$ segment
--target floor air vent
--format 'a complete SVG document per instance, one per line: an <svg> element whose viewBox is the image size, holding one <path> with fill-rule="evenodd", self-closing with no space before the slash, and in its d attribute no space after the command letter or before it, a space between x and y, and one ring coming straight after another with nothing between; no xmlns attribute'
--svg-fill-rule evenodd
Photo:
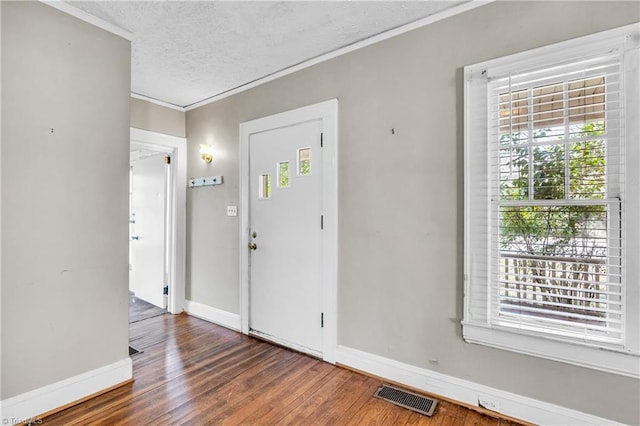
<svg viewBox="0 0 640 426"><path fill-rule="evenodd" d="M129 346L129 356L131 356L143 352L131 346Z"/></svg>
<svg viewBox="0 0 640 426"><path fill-rule="evenodd" d="M374 396L400 406L428 416L432 416L434 412L438 402L437 400L387 385L384 385L375 392Z"/></svg>

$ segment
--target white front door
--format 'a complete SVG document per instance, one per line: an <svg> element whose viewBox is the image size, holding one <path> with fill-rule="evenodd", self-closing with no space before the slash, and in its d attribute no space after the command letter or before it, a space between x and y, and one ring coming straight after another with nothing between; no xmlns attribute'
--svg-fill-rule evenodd
<svg viewBox="0 0 640 426"><path fill-rule="evenodd" d="M292 348L322 357L322 228L322 152L321 143L322 119L311 121L252 134L249 139L249 179L250 234L249 285L250 309L249 328L252 333Z"/></svg>
<svg viewBox="0 0 640 426"><path fill-rule="evenodd" d="M166 166L164 160L164 154L158 154L131 162L131 202L130 232L131 236L130 253L130 290L139 298L162 308L166 308L166 299L164 295L165 279L165 250Z"/></svg>

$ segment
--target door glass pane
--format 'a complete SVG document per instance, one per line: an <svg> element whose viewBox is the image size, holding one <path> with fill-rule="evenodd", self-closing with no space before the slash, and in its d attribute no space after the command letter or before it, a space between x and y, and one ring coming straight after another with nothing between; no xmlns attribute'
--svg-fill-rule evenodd
<svg viewBox="0 0 640 426"><path fill-rule="evenodd" d="M289 162L279 162L278 165L278 186L282 188L290 187L289 186Z"/></svg>
<svg viewBox="0 0 640 426"><path fill-rule="evenodd" d="M271 183L270 182L270 175L268 174L263 174L259 176L259 198L262 199L266 199L270 198Z"/></svg>
<svg viewBox="0 0 640 426"><path fill-rule="evenodd" d="M311 163L310 159L311 155L311 149L309 148L298 149L298 174L302 176L311 174Z"/></svg>

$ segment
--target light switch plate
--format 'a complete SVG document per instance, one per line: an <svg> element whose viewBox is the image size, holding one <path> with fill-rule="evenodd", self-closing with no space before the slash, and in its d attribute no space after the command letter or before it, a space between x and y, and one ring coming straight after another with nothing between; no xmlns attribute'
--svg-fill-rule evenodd
<svg viewBox="0 0 640 426"><path fill-rule="evenodd" d="M233 217L237 216L237 206L227 206L227 216L233 216Z"/></svg>

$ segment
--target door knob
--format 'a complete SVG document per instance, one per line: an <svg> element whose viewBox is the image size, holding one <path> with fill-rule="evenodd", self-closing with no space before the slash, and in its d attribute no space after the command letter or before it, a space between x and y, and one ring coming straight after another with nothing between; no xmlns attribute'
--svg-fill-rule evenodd
<svg viewBox="0 0 640 426"><path fill-rule="evenodd" d="M139 236L131 236L131 240L139 240Z"/></svg>
<svg viewBox="0 0 640 426"><path fill-rule="evenodd" d="M250 250L256 250L257 248L257 244L255 243L249 243L248 247L249 247Z"/></svg>

